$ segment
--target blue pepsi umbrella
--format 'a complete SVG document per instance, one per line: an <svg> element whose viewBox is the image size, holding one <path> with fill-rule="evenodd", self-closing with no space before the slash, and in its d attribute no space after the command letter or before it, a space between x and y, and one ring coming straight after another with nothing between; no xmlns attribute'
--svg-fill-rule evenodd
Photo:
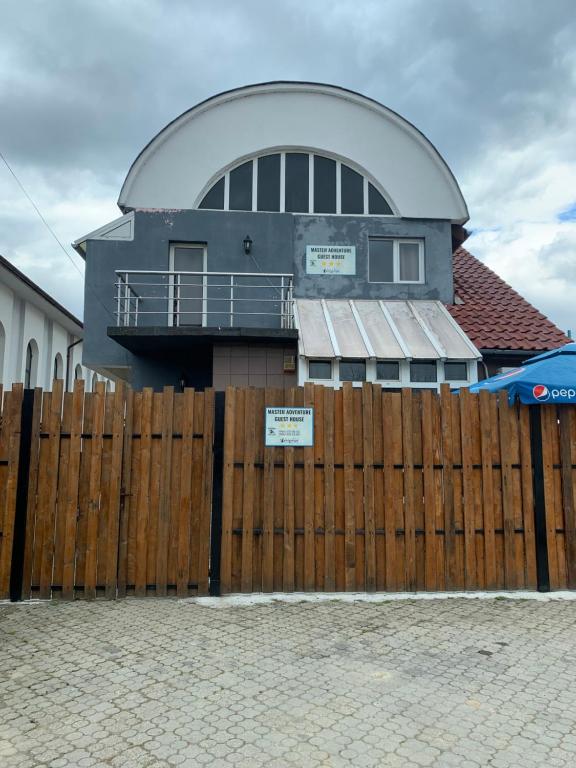
<svg viewBox="0 0 576 768"><path fill-rule="evenodd" d="M551 403L572 404L576 403L576 343L569 343L561 348L543 353L527 360L522 366L502 374L491 377L470 386L469 391L476 393L483 389L493 392L507 390L509 402L513 403L517 397L523 404Z"/></svg>

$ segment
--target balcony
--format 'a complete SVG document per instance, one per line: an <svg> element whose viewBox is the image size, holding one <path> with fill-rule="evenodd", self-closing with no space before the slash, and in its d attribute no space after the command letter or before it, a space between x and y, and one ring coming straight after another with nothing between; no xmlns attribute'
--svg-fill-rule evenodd
<svg viewBox="0 0 576 768"><path fill-rule="evenodd" d="M208 341L225 338L268 341L294 339L298 337L294 324L293 301L293 275L280 273L182 272L172 271L121 271L116 271L115 293L116 309L116 325L108 328L108 335L133 352L148 352L152 337L158 341L161 337L168 347L182 347L192 338Z"/></svg>

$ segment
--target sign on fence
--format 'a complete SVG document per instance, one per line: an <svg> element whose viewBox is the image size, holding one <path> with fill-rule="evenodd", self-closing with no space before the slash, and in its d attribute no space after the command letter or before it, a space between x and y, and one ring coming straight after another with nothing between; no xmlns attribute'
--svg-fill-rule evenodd
<svg viewBox="0 0 576 768"><path fill-rule="evenodd" d="M267 407L265 411L265 446L296 446L313 446L313 408Z"/></svg>

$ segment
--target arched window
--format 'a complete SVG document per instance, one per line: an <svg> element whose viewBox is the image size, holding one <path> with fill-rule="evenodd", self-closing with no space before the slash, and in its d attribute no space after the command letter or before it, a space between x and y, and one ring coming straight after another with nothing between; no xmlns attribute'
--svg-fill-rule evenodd
<svg viewBox="0 0 576 768"><path fill-rule="evenodd" d="M34 388L37 382L38 360L39 355L38 350L38 346L35 340L31 339L27 346L26 353L24 377L24 385L26 389Z"/></svg>
<svg viewBox="0 0 576 768"><path fill-rule="evenodd" d="M3 382L3 374L5 351L5 341L6 337L4 327L0 321L0 384L4 383Z"/></svg>
<svg viewBox="0 0 576 768"><path fill-rule="evenodd" d="M339 160L321 155L307 152L288 151L263 155L243 162L225 173L207 191L199 205L201 209L278 212L366 215L393 215L392 208L383 195L368 178Z"/></svg>
<svg viewBox="0 0 576 768"><path fill-rule="evenodd" d="M96 390L96 384L98 383L99 379L98 375L95 371L92 376L91 387L91 392L95 392Z"/></svg>
<svg viewBox="0 0 576 768"><path fill-rule="evenodd" d="M63 379L63 360L61 354L57 353L54 359L53 372L53 379Z"/></svg>
<svg viewBox="0 0 576 768"><path fill-rule="evenodd" d="M75 367L74 375L74 379L77 380L82 380L83 378L82 366L78 363Z"/></svg>

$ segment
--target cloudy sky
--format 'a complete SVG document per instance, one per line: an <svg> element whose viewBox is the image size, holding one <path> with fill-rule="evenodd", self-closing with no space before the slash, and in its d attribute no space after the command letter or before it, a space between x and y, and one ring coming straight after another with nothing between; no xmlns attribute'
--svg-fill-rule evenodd
<svg viewBox="0 0 576 768"><path fill-rule="evenodd" d="M278 79L309 80L341 85L361 92L396 110L420 128L439 149L459 180L471 214L467 247L562 327L576 330L576 10L572 0L160 0L0 0L0 149L67 250L77 270L46 229L6 167L0 161L0 252L78 315L82 316L82 261L67 245L79 236L120 215L115 205L123 178L136 154L166 123L202 99L242 84Z"/></svg>

